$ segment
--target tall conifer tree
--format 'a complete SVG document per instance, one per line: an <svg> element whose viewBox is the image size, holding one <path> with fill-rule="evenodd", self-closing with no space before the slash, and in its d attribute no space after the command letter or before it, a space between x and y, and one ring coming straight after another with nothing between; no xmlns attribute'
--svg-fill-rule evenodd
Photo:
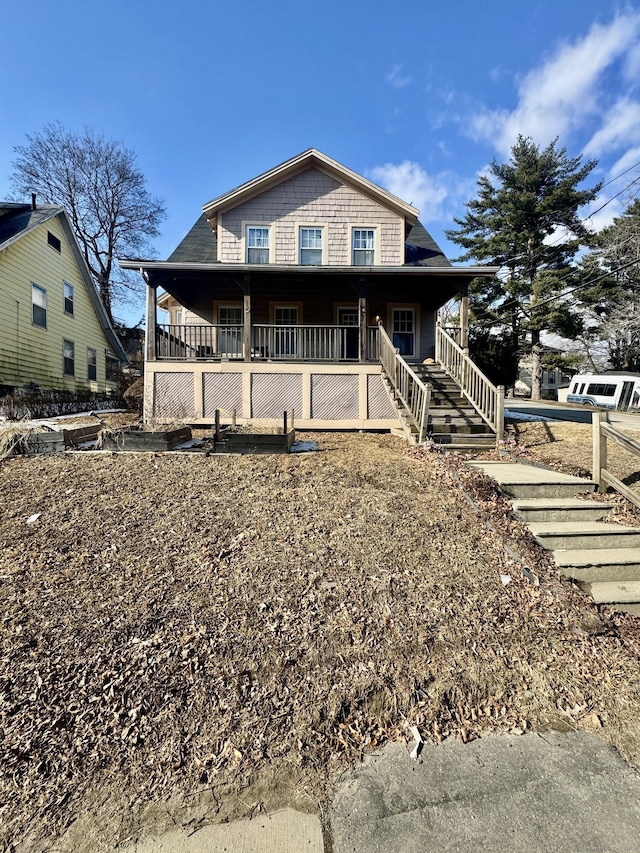
<svg viewBox="0 0 640 853"><path fill-rule="evenodd" d="M561 291L563 279L581 244L591 244L592 236L578 215L579 208L595 199L601 185L588 189L578 189L597 164L593 159L581 164L582 157L569 158L565 148L557 148L557 139L542 150L528 137L519 136L506 163L492 162L487 174L478 179L478 197L468 202L466 217L454 220L460 228L447 231L447 237L467 250L458 260L473 260L503 266L503 272L490 285L484 279L471 289L471 306L477 323L499 329L515 360L525 343L531 346L533 364L532 398L540 398L542 372L540 336L543 331L555 331L569 336L576 333L579 321L566 303L544 301Z"/></svg>

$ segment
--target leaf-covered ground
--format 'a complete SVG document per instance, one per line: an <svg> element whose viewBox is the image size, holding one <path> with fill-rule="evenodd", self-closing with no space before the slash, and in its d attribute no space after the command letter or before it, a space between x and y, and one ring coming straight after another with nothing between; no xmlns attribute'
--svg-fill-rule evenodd
<svg viewBox="0 0 640 853"><path fill-rule="evenodd" d="M2 616L0 715L3 760L0 787L1 841L19 851L47 850L73 820L91 811L100 791L114 813L127 812L86 849L111 849L144 831L144 804L170 797L173 804L205 792L212 803L207 819L216 820L284 803L315 810L324 801L336 772L388 740L408 737L408 725L417 725L424 739L473 738L495 729L525 733L551 725L589 728L615 744L629 761L640 765L640 635L635 618L598 609L554 569L486 478L463 467L459 458L428 450L407 450L398 438L363 434L322 434L318 453L284 456L210 457L194 454L76 454L4 461L0 466L0 612Z"/></svg>

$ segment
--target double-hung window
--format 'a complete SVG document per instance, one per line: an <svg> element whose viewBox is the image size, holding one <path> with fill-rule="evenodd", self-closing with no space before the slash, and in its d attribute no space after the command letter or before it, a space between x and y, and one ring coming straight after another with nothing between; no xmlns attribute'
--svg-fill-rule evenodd
<svg viewBox="0 0 640 853"><path fill-rule="evenodd" d="M414 356L415 334L415 314L414 309L410 309L394 308L392 315L392 339L394 347L398 348L400 356Z"/></svg>
<svg viewBox="0 0 640 853"><path fill-rule="evenodd" d="M300 242L300 265L322 265L322 228L301 227L299 236Z"/></svg>
<svg viewBox="0 0 640 853"><path fill-rule="evenodd" d="M32 325L47 328L47 293L45 289L35 284L32 284Z"/></svg>
<svg viewBox="0 0 640 853"><path fill-rule="evenodd" d="M63 340L63 372L65 376L75 376L75 346L73 341Z"/></svg>
<svg viewBox="0 0 640 853"><path fill-rule="evenodd" d="M64 294L64 313L68 315L73 316L74 312L74 290L73 286L65 282L64 282L63 286Z"/></svg>
<svg viewBox="0 0 640 853"><path fill-rule="evenodd" d="M96 349L92 348L87 348L87 377L89 381L97 381L97 353Z"/></svg>
<svg viewBox="0 0 640 853"><path fill-rule="evenodd" d="M372 266L375 262L375 229L358 229L354 228L352 232L352 263L356 266Z"/></svg>
<svg viewBox="0 0 640 853"><path fill-rule="evenodd" d="M247 262L251 264L269 264L269 246L270 230L268 226L248 226L246 235L247 239Z"/></svg>

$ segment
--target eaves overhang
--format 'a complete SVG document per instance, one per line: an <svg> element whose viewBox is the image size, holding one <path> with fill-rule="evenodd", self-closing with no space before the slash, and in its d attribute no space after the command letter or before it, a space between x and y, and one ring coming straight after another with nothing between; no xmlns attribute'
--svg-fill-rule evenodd
<svg viewBox="0 0 640 853"><path fill-rule="evenodd" d="M404 217L409 224L414 224L418 217L419 210L365 178L314 148L307 150L264 173L203 205L203 212L213 227L215 227L218 214L237 206L263 192L312 167L316 168L330 176L351 187Z"/></svg>
<svg viewBox="0 0 640 853"><path fill-rule="evenodd" d="M370 276L396 274L406 276L428 276L465 277L470 279L478 277L490 277L496 275L501 268L497 266L475 266L467 267L445 266L414 266L410 265L394 266L313 266L265 264L182 263L171 263L160 261L122 260L117 261L122 269L137 270L142 274L155 271L174 272L211 272L229 274L275 273L283 275L290 274L298 276L302 274L319 275L333 275Z"/></svg>

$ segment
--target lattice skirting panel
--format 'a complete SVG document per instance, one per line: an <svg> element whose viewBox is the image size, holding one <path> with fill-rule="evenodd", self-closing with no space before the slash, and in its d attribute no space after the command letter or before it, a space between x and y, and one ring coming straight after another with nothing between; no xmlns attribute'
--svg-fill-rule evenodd
<svg viewBox="0 0 640 853"><path fill-rule="evenodd" d="M157 418L180 420L194 416L194 377L192 373L178 372L160 372L154 374L153 416Z"/></svg>
<svg viewBox="0 0 640 853"><path fill-rule="evenodd" d="M394 409L383 382L381 375L367 375L367 405L368 411L367 416L371 419L380 419L393 418L397 417L397 413Z"/></svg>
<svg viewBox="0 0 640 853"><path fill-rule="evenodd" d="M238 416L242 416L242 373L203 373L204 395L204 417L208 418L214 415L216 409L220 409L223 415L228 415L235 409Z"/></svg>
<svg viewBox="0 0 640 853"><path fill-rule="evenodd" d="M285 410L294 409L295 414L299 416L302 410L302 378L300 374L273 373L258 373L251 376L252 418L280 418Z"/></svg>
<svg viewBox="0 0 640 853"><path fill-rule="evenodd" d="M311 378L311 408L312 418L327 420L350 420L359 418L359 377L355 375L314 374Z"/></svg>

